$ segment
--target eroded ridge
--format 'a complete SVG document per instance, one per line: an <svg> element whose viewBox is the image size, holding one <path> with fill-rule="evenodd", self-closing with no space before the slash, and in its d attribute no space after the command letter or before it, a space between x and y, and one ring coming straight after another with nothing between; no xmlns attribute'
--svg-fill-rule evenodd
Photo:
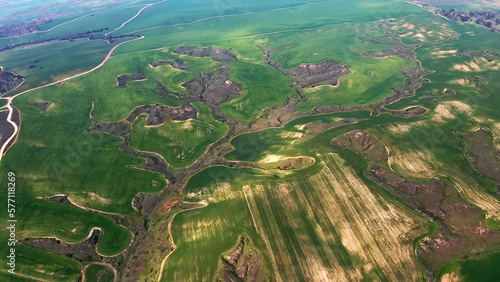
<svg viewBox="0 0 500 282"><path fill-rule="evenodd" d="M387 162L389 158L389 151L381 141L373 135L363 131L357 130L331 140L333 145L349 148L362 156L369 161L370 165L366 175L372 180L381 185L403 202L418 210L438 224L437 233L423 238L418 245L417 254L429 269L431 278L443 264L451 260L461 258L468 255L475 255L488 252L495 249L500 243L500 232L495 231L486 226L484 219L484 212L464 199L459 192L448 180L436 178L430 181L426 180L418 181L406 179L392 171Z"/></svg>
<svg viewBox="0 0 500 282"><path fill-rule="evenodd" d="M174 50L174 53L187 55L197 57L211 57L214 61L225 62L233 61L237 60L236 56L230 52L232 51L213 47L208 47L186 46L182 46L184 47L179 47Z"/></svg>

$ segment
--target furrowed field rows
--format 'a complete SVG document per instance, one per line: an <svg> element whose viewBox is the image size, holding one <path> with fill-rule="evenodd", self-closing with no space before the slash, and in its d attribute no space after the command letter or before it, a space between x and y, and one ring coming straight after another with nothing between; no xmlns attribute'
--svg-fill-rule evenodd
<svg viewBox="0 0 500 282"><path fill-rule="evenodd" d="M363 182L354 175L352 170L343 165L343 160L337 155L324 156L325 167L320 173L301 181L275 185L258 185L246 189L252 211L256 215L259 234L263 234L273 265L279 265L274 269L277 280L289 281L299 277L311 281L359 281L367 277L377 280L402 281L414 281L420 278L418 264L412 256L412 238L417 234L411 234L412 227L423 222L413 219L397 207L376 196Z"/></svg>
<svg viewBox="0 0 500 282"><path fill-rule="evenodd" d="M188 193L187 198L208 200L210 204L207 208L183 213L175 220L173 233L178 248L166 262L164 281L176 278L185 281L202 281L201 277L214 277L217 257L233 243L238 234L248 234L268 262L272 280L283 281L359 281L365 278L384 281L418 281L422 274L413 252L413 241L419 231L425 229L423 220L405 211L402 207L389 202L372 192L354 173L337 154L321 155L325 167L318 173L310 177L288 182L262 181L255 179L251 182L232 181L228 184L213 184L202 189L197 193ZM192 269L193 259L199 267L189 273L181 269ZM242 207L248 207L248 212Z"/></svg>

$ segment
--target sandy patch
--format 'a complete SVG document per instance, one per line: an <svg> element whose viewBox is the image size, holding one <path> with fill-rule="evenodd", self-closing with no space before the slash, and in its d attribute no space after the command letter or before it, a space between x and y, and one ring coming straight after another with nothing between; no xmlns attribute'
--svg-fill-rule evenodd
<svg viewBox="0 0 500 282"><path fill-rule="evenodd" d="M462 85L466 85L470 84L470 80L467 78L460 78L462 79L458 79L450 81L450 83Z"/></svg>
<svg viewBox="0 0 500 282"><path fill-rule="evenodd" d="M431 179L437 174L430 164L434 163L432 155L429 151L414 151L402 150L398 148L392 147L388 162L404 175L406 175L415 178L422 178Z"/></svg>
<svg viewBox="0 0 500 282"><path fill-rule="evenodd" d="M433 119L434 121L439 122L444 122L446 118L447 119L452 119L456 117L456 113L464 113L471 114L472 110L472 108L467 104L461 101L456 100L454 101L446 101L438 105L435 109L435 113Z"/></svg>
<svg viewBox="0 0 500 282"><path fill-rule="evenodd" d="M283 159L286 159L287 157L283 155L268 155L267 157L259 161L259 163L273 163Z"/></svg>
<svg viewBox="0 0 500 282"><path fill-rule="evenodd" d="M459 272L460 271L452 271L454 272L444 274L441 278L440 282L459 282L463 281L463 280Z"/></svg>
<svg viewBox="0 0 500 282"><path fill-rule="evenodd" d="M415 26L414 25L409 23L406 23L401 26L407 29L414 30L415 28Z"/></svg>
<svg viewBox="0 0 500 282"><path fill-rule="evenodd" d="M426 37L423 33L418 33L416 34L412 37L416 38L421 41L425 41Z"/></svg>
<svg viewBox="0 0 500 282"><path fill-rule="evenodd" d="M399 124L401 123L390 125L387 129L388 131L395 135L403 135L409 132L412 128L417 127L427 126L426 122L424 121L418 121L416 122L409 123Z"/></svg>

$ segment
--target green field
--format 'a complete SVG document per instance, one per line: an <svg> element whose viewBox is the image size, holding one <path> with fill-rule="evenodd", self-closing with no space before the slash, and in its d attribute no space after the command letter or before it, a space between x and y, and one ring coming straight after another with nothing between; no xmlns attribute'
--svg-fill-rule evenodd
<svg viewBox="0 0 500 282"><path fill-rule="evenodd" d="M22 1L2 9L0 24L14 21L8 15L31 8L26 19L37 13L34 7L43 4L64 15L29 35L0 39L0 47L37 38L64 35L106 26L111 34L135 33L145 37L119 46L102 66L88 73L48 87L36 88L92 69L100 64L113 47L131 38L123 38L112 44L97 40L58 41L26 46L0 52L0 66L26 77L26 82L7 96L29 91L14 98L13 104L22 113L19 137L0 161L1 202L7 205L8 172L15 173L17 277L13 278L4 266L0 271L0 281L78 281L85 268L85 281L113 281L116 269L119 281L224 281L232 253L244 237L248 241L239 264L249 263L249 253L259 266L257 280L279 281L423 281L429 271L442 281L495 281L500 239L500 201L498 184L480 169L494 169L497 164L479 165L481 158L466 152L470 143L466 137L480 128L488 133L488 145L476 150L478 154L498 155L500 144L500 80L500 35L473 24L463 24L440 18L415 5L397 0L307 1L223 1L189 0L151 3L147 1L91 1L70 7L55 1ZM95 247L101 259L84 259L22 244L24 239L56 238L67 243L85 244L95 227L101 231ZM332 145L332 139L361 130L375 137L387 155L382 163L373 164L366 153ZM325 61L345 64L349 70L332 86L319 74L308 73L314 87L300 87L294 72L305 63L313 70ZM194 105L198 114L184 121L166 117L162 123L150 126L147 113L128 118L135 108L146 105L176 109L188 104ZM428 201L443 197L434 211L419 205L421 194L398 190L400 183L414 183L414 189L439 181L444 185ZM204 46L220 48L236 57L227 62L205 52ZM255 268L237 265L232 275L249 276ZM426 112L404 117L397 115L414 106L425 108ZM177 54L174 49L185 46L201 47L191 55ZM139 75L143 78L119 86L117 77ZM240 92L227 99L224 91L237 84ZM395 185L387 175L376 175L382 167L399 181ZM5 228L0 233L0 241L6 243L10 235ZM0 99L0 111L8 111L6 99ZM455 6L474 8L481 0ZM10 248L2 242L0 253L5 257ZM170 65L176 59L187 67L182 69ZM1 209L0 218L10 217L6 209ZM453 242L454 250L448 251L447 241ZM223 80L216 75L228 71Z"/></svg>
<svg viewBox="0 0 500 282"><path fill-rule="evenodd" d="M109 269L109 267L103 265L93 264L88 267L85 272L86 276L85 281L90 281L103 282L112 281L114 280L114 276L113 272Z"/></svg>
<svg viewBox="0 0 500 282"><path fill-rule="evenodd" d="M213 119L210 115L208 109L202 104L198 102L197 107L199 120L190 120L175 122L170 122L154 127L146 126L146 116L141 116L134 122L133 127L134 132L131 141L131 146L138 149L147 151L158 152L170 164L174 167L179 168L187 166L191 164L202 155L203 155L209 145L220 139L227 131L227 127Z"/></svg>

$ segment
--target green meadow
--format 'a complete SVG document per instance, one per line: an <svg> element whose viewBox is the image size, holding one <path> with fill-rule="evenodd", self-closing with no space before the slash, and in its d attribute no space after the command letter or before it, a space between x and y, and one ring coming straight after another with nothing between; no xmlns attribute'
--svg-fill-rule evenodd
<svg viewBox="0 0 500 282"><path fill-rule="evenodd" d="M86 279L85 281L93 281L100 282L113 281L114 277L114 275L112 271L107 266L95 264L91 264L85 271Z"/></svg>
<svg viewBox="0 0 500 282"><path fill-rule="evenodd" d="M421 238L434 235L436 224L368 177L368 162L357 153L331 145L331 140L354 130L363 130L377 137L386 146L392 171L406 180L426 183L438 177L449 181L463 200L481 209L480 220L491 233L499 232L500 210L499 185L481 174L467 155L464 136L481 127L491 133L494 149L500 145L499 125L500 55L499 35L472 24L457 23L434 16L415 5L396 0L306 1L219 1L191 0L158 2L112 34L137 33L145 38L121 45L103 66L88 74L58 84L28 92L15 98L13 103L21 112L22 124L17 141L2 158L0 165L1 202L6 203L7 172L16 173L17 265L17 281L78 281L85 265L86 281L112 281L113 269L97 263L108 262L119 274L118 281L126 279L125 272L140 281L213 281L221 278L224 256L234 250L243 234L262 266L261 274L269 281L424 281L427 270L417 256ZM101 63L113 46L130 39L124 38L113 44L95 40L57 41L0 52L0 66L26 77L26 82L9 96L92 69ZM70 15L40 28L44 31L89 12L93 13L47 32L0 40L2 45L43 36L55 36L103 27L113 31L150 2L128 1L113 6L107 1L94 1L96 11L85 4ZM183 84L214 72L224 64L232 70L228 80L241 86L241 94L216 106L190 94ZM83 242L95 227L102 231L95 250L106 258L101 261L81 261L21 244L24 238L56 238L69 243ZM403 70L420 64L430 72L414 95L385 106L390 111L418 105L429 111L406 119L386 112L374 117L371 106L391 96L406 80ZM338 84L296 89L292 77L285 73L302 64L317 64L331 60L349 66L349 73L340 77ZM496 281L495 263L498 259L497 246L485 245L489 254L472 259L458 258L440 267L439 278L451 271L466 281L477 281L485 272L484 281ZM137 106L160 105L175 108L190 102L199 112L196 118L150 126L144 113L131 122L125 120ZM223 48L238 58L225 64L206 57L175 54L175 48L188 45ZM166 162L168 172L180 177L166 180L162 174L146 169L146 159L127 154L126 145L135 150L160 155ZM121 122L131 129L125 138L106 132L89 132L94 123ZM402 45L415 48L415 60L394 55L378 57L364 56L363 52L383 52ZM297 170L280 168L290 157L314 159L314 164ZM352 106L355 110L314 115L312 110L319 106ZM147 79L127 82L126 87L118 87L117 76L143 73ZM150 63L180 59L190 68L182 71L167 64L153 68ZM179 199L164 215L155 213L166 199ZM27 1L7 10L11 13L38 5L41 1ZM3 267L0 271L0 281L14 280ZM69 204L49 200L56 195L69 197ZM153 201L131 205L137 194ZM9 235L3 228L0 242L7 242ZM0 244L0 254L8 253L8 244ZM280 67L267 64L264 51L269 52L269 59ZM154 272L136 265L154 265ZM7 218L7 210L1 209L0 218ZM148 240L147 250L137 239ZM283 107L290 101L298 103L295 107ZM188 203L197 203L198 208L188 209ZM39 106L43 101L49 104L45 110ZM36 68L27 68L37 59Z"/></svg>

